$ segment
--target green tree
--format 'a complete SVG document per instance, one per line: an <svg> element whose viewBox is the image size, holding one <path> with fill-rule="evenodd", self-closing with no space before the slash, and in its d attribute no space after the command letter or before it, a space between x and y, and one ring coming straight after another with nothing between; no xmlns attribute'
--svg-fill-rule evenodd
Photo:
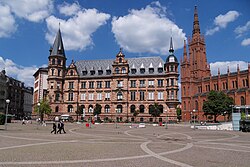
<svg viewBox="0 0 250 167"><path fill-rule="evenodd" d="M80 106L78 106L77 110L75 112L77 115L77 122L78 120L78 116L81 116L83 113L84 106L82 105Z"/></svg>
<svg viewBox="0 0 250 167"><path fill-rule="evenodd" d="M34 109L35 112L38 113L38 114L41 119L41 121L43 121L44 115L44 114L49 115L52 111L51 107L50 106L48 101L47 100L43 100L40 102L40 106L36 105Z"/></svg>
<svg viewBox="0 0 250 167"><path fill-rule="evenodd" d="M181 108L177 107L176 110L177 117L178 121L180 121L182 117L181 114L182 116L182 112Z"/></svg>
<svg viewBox="0 0 250 167"><path fill-rule="evenodd" d="M234 99L228 96L222 92L212 91L210 91L207 97L207 101L204 102L203 106L203 110L205 115L210 115L214 117L214 122L216 122L217 117L220 115L224 114L225 111L230 114L231 112L231 105L235 104L234 103Z"/></svg>
<svg viewBox="0 0 250 167"><path fill-rule="evenodd" d="M94 109L93 113L94 117L96 114L98 119L98 115L102 114L101 113L102 106L101 105L97 103Z"/></svg>
<svg viewBox="0 0 250 167"><path fill-rule="evenodd" d="M149 111L149 115L150 113L154 118L155 116L155 123L156 121L156 117L158 117L162 114L161 113L158 103L154 103L154 105L150 107Z"/></svg>
<svg viewBox="0 0 250 167"><path fill-rule="evenodd" d="M138 108L137 110L135 110L133 114L134 120L134 122L136 122L136 118L139 114L140 112Z"/></svg>

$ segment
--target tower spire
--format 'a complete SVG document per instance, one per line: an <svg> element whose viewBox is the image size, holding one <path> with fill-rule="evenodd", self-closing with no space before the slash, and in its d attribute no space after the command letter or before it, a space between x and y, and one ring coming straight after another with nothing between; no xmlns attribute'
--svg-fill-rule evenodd
<svg viewBox="0 0 250 167"><path fill-rule="evenodd" d="M186 40L184 40L184 49L183 56L184 62L187 62L187 55L186 44Z"/></svg>
<svg viewBox="0 0 250 167"><path fill-rule="evenodd" d="M170 47L169 52L172 53L174 52L173 45L172 38L171 36L170 43Z"/></svg>
<svg viewBox="0 0 250 167"><path fill-rule="evenodd" d="M200 34L200 28L199 24L198 13L197 7L196 5L194 11L194 15L193 30L193 35L196 34Z"/></svg>
<svg viewBox="0 0 250 167"><path fill-rule="evenodd" d="M59 28L59 29L57 33L57 35L54 41L53 48L52 46L51 51L50 55L61 55L65 57L65 53L63 43L61 34L60 27Z"/></svg>

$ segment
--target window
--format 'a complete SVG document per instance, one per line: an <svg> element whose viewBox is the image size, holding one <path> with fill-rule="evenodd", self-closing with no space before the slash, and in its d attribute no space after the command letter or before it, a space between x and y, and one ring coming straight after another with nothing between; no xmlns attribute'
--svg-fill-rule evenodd
<svg viewBox="0 0 250 167"><path fill-rule="evenodd" d="M158 92L158 100L163 100L163 92Z"/></svg>
<svg viewBox="0 0 250 167"><path fill-rule="evenodd" d="M55 65L55 59L52 59L52 65Z"/></svg>
<svg viewBox="0 0 250 167"><path fill-rule="evenodd" d="M122 105L118 105L117 108L117 113L122 113Z"/></svg>
<svg viewBox="0 0 250 167"><path fill-rule="evenodd" d="M105 95L105 100L110 100L110 92L106 92Z"/></svg>
<svg viewBox="0 0 250 167"><path fill-rule="evenodd" d="M57 106L56 105L55 112L59 112L59 107Z"/></svg>
<svg viewBox="0 0 250 167"><path fill-rule="evenodd" d="M144 109L145 109L144 105L140 105L139 107L140 113L144 113Z"/></svg>
<svg viewBox="0 0 250 167"><path fill-rule="evenodd" d="M70 74L72 77L74 73L73 70L70 70Z"/></svg>
<svg viewBox="0 0 250 167"><path fill-rule="evenodd" d="M82 71L82 75L87 75L87 71L85 70L86 71Z"/></svg>
<svg viewBox="0 0 250 167"><path fill-rule="evenodd" d="M117 95L117 100L122 100L123 97L122 92L118 92Z"/></svg>
<svg viewBox="0 0 250 167"><path fill-rule="evenodd" d="M73 91L72 93L71 91L68 95L68 101L73 101L74 97Z"/></svg>
<svg viewBox="0 0 250 167"><path fill-rule="evenodd" d="M80 100L86 100L86 93L81 93L80 98Z"/></svg>
<svg viewBox="0 0 250 167"><path fill-rule="evenodd" d="M89 93L89 100L94 100L94 93Z"/></svg>
<svg viewBox="0 0 250 167"><path fill-rule="evenodd" d="M158 68L158 72L161 73L163 72L163 68Z"/></svg>
<svg viewBox="0 0 250 167"><path fill-rule="evenodd" d="M172 64L170 67L170 72L174 72L174 66Z"/></svg>
<svg viewBox="0 0 250 167"><path fill-rule="evenodd" d="M97 88L102 88L102 81L97 81Z"/></svg>
<svg viewBox="0 0 250 167"><path fill-rule="evenodd" d="M52 69L51 70L51 75L54 76L54 71L56 70Z"/></svg>
<svg viewBox="0 0 250 167"><path fill-rule="evenodd" d="M102 75L103 73L103 71L102 70L98 70L98 75Z"/></svg>
<svg viewBox="0 0 250 167"><path fill-rule="evenodd" d="M90 70L90 75L94 75L95 73L96 72L92 70L91 72Z"/></svg>
<svg viewBox="0 0 250 167"><path fill-rule="evenodd" d="M131 85L131 88L135 88L136 86L136 80L132 80L130 81Z"/></svg>
<svg viewBox="0 0 250 167"><path fill-rule="evenodd" d="M140 87L145 87L145 80L140 80Z"/></svg>
<svg viewBox="0 0 250 167"><path fill-rule="evenodd" d="M117 66L115 69L115 73L118 74L119 74L119 68Z"/></svg>
<svg viewBox="0 0 250 167"><path fill-rule="evenodd" d="M149 68L149 72L150 74L154 73L154 68Z"/></svg>
<svg viewBox="0 0 250 167"><path fill-rule="evenodd" d="M106 70L106 75L110 75L111 74L111 70Z"/></svg>
<svg viewBox="0 0 250 167"><path fill-rule="evenodd" d="M61 74L61 70L58 70L58 76L62 75Z"/></svg>
<svg viewBox="0 0 250 167"><path fill-rule="evenodd" d="M145 69L143 68L144 69L140 69L140 73L143 74L145 73Z"/></svg>
<svg viewBox="0 0 250 167"><path fill-rule="evenodd" d="M73 106L72 105L68 105L68 112L73 112Z"/></svg>
<svg viewBox="0 0 250 167"><path fill-rule="evenodd" d="M160 79L158 81L158 87L163 87L163 81L164 80Z"/></svg>
<svg viewBox="0 0 250 167"><path fill-rule="evenodd" d="M122 74L125 74L126 72L126 68L124 66L122 69Z"/></svg>
<svg viewBox="0 0 250 167"><path fill-rule="evenodd" d="M97 93L97 100L102 100L102 93Z"/></svg>
<svg viewBox="0 0 250 167"><path fill-rule="evenodd" d="M91 81L89 83L89 88L93 89L94 87L94 83L95 82Z"/></svg>
<svg viewBox="0 0 250 167"><path fill-rule="evenodd" d="M171 78L170 80L171 86L174 86L174 79Z"/></svg>
<svg viewBox="0 0 250 167"><path fill-rule="evenodd" d="M71 89L74 89L74 82L69 82L69 87L67 88Z"/></svg>
<svg viewBox="0 0 250 167"><path fill-rule="evenodd" d="M117 81L117 87L121 88L122 86L123 88L123 81Z"/></svg>
<svg viewBox="0 0 250 167"><path fill-rule="evenodd" d="M90 105L88 111L89 113L93 113L93 107L94 106Z"/></svg>
<svg viewBox="0 0 250 167"><path fill-rule="evenodd" d="M56 93L55 101L59 101L60 97L60 94L58 93Z"/></svg>
<svg viewBox="0 0 250 167"><path fill-rule="evenodd" d="M119 58L119 63L122 63L122 58Z"/></svg>
<svg viewBox="0 0 250 167"><path fill-rule="evenodd" d="M154 80L149 80L148 83L149 88L150 87L154 87Z"/></svg>
<svg viewBox="0 0 250 167"><path fill-rule="evenodd" d="M136 72L136 69L132 69L131 72L133 74L137 73Z"/></svg>
<svg viewBox="0 0 250 167"><path fill-rule="evenodd" d="M57 82L57 89L60 89L60 82Z"/></svg>
<svg viewBox="0 0 250 167"><path fill-rule="evenodd" d="M61 65L61 60L59 58L57 61L58 66L59 65Z"/></svg>
<svg viewBox="0 0 250 167"><path fill-rule="evenodd" d="M245 99L242 95L240 99L241 99L241 105L245 105L246 103L245 104Z"/></svg>
<svg viewBox="0 0 250 167"><path fill-rule="evenodd" d="M84 89L86 88L86 82L81 82L81 88Z"/></svg>
<svg viewBox="0 0 250 167"><path fill-rule="evenodd" d="M140 99L141 101L146 99L144 97L145 95L144 96L145 92L144 91L140 91Z"/></svg>
<svg viewBox="0 0 250 167"><path fill-rule="evenodd" d="M105 88L110 88L110 81L105 81Z"/></svg>
<svg viewBox="0 0 250 167"><path fill-rule="evenodd" d="M131 105L130 108L130 112L133 113L135 112L135 105Z"/></svg>
<svg viewBox="0 0 250 167"><path fill-rule="evenodd" d="M109 113L110 111L110 106L109 105L105 105L105 113Z"/></svg>
<svg viewBox="0 0 250 167"><path fill-rule="evenodd" d="M163 105L159 105L158 107L160 112L163 113Z"/></svg>
<svg viewBox="0 0 250 167"><path fill-rule="evenodd" d="M148 92L148 100L154 100L154 92Z"/></svg>
<svg viewBox="0 0 250 167"><path fill-rule="evenodd" d="M135 101L136 99L136 91L131 91L130 93L131 101Z"/></svg>

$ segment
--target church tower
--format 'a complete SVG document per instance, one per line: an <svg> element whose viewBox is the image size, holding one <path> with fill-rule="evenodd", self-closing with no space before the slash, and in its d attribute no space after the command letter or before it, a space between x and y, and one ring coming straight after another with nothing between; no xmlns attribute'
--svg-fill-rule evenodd
<svg viewBox="0 0 250 167"><path fill-rule="evenodd" d="M59 29L55 38L53 46L49 51L50 51L48 68L48 80L47 78L48 84L48 99L50 103L52 110L52 112L56 112L56 113L61 111L63 110L59 107L61 103L62 105L64 100L63 97L63 91L65 75L66 65L66 58L63 43L60 29Z"/></svg>
<svg viewBox="0 0 250 167"><path fill-rule="evenodd" d="M188 55L187 50L186 41L184 41L184 47L183 58L181 62L181 77L182 103L183 119L185 120L190 119L191 115L190 113L194 110L196 110L195 104L194 103L193 96L201 91L197 89L203 89L200 85L202 78L205 78L211 76L209 65L208 66L206 55L206 46L204 37L200 32L200 27L199 23L197 6L195 6L194 13L193 29L192 33L192 37L188 39L188 49L189 53Z"/></svg>

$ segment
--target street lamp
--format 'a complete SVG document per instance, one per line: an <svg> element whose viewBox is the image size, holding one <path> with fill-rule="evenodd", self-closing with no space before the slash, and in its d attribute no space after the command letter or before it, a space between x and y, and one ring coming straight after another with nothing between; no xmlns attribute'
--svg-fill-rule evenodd
<svg viewBox="0 0 250 167"><path fill-rule="evenodd" d="M10 102L10 100L8 99L6 99L6 105L7 103L6 109L5 122L5 130L7 130L7 120L8 110L8 106Z"/></svg>
<svg viewBox="0 0 250 167"><path fill-rule="evenodd" d="M194 131L195 129L195 111L197 110L193 109L193 113L194 121Z"/></svg>
<svg viewBox="0 0 250 167"><path fill-rule="evenodd" d="M168 124L167 126L168 120L167 110L165 110L166 116L165 129L168 129Z"/></svg>
<svg viewBox="0 0 250 167"><path fill-rule="evenodd" d="M40 121L40 104L41 106L40 102L37 103L38 109L38 115L37 128L38 130L38 126Z"/></svg>
<svg viewBox="0 0 250 167"><path fill-rule="evenodd" d="M226 122L226 115L227 111L224 111L224 122Z"/></svg>

